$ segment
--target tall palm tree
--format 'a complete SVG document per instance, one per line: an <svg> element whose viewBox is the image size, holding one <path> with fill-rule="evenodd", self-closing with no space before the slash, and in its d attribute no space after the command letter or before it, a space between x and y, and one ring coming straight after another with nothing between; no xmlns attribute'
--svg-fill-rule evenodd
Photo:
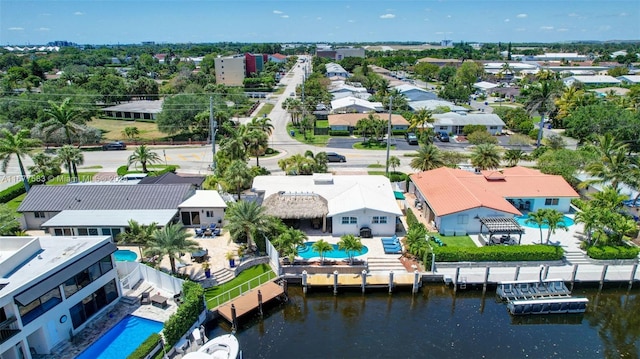
<svg viewBox="0 0 640 359"><path fill-rule="evenodd" d="M32 149L40 145L40 141L30 138L30 132L25 129L21 130L14 134L7 129L0 129L0 159L2 162L2 170L5 174L12 155L16 155L25 191L28 192L30 188L27 176L22 159L23 156L28 155L30 149Z"/></svg>
<svg viewBox="0 0 640 359"><path fill-rule="evenodd" d="M119 244L137 245L140 253L142 255L153 238L154 233L157 229L158 225L154 222L148 225L142 225L138 222L132 219L128 220L128 228L125 232L121 232L116 239Z"/></svg>
<svg viewBox="0 0 640 359"><path fill-rule="evenodd" d="M304 156L312 160L313 160L313 166L312 173L326 173L328 170L327 164L328 162L328 158L326 152L322 151L315 154L310 150L306 150Z"/></svg>
<svg viewBox="0 0 640 359"><path fill-rule="evenodd" d="M129 156L128 161L128 167L135 163L140 163L142 167L143 173L148 173L147 164L160 163L162 161L159 155L155 152L145 145L140 145L134 150L133 154Z"/></svg>
<svg viewBox="0 0 640 359"><path fill-rule="evenodd" d="M438 148L432 144L421 146L416 157L411 160L410 165L413 168L422 171L426 171L438 168L445 166L445 163L442 154Z"/></svg>
<svg viewBox="0 0 640 359"><path fill-rule="evenodd" d="M272 243L276 249L280 252L281 255L286 255L292 264L298 251L298 247L303 245L308 238L306 234L301 230L288 227L286 230L275 238Z"/></svg>
<svg viewBox="0 0 640 359"><path fill-rule="evenodd" d="M528 216L525 221L528 224L532 224L536 225L539 229L540 233L540 244L543 244L543 237L542 228L546 223L546 219L544 209L539 209L534 212L532 212L528 213Z"/></svg>
<svg viewBox="0 0 640 359"><path fill-rule="evenodd" d="M524 154L524 151L520 149L510 149L506 151L505 150L504 158L507 162L509 167L512 167L517 166L518 163L522 158Z"/></svg>
<svg viewBox="0 0 640 359"><path fill-rule="evenodd" d="M312 247L320 256L321 260L321 264L324 264L324 256L326 252L329 252L333 250L333 246L329 243L323 239L321 239L313 243Z"/></svg>
<svg viewBox="0 0 640 359"><path fill-rule="evenodd" d="M42 124L45 134L48 136L59 129L63 129L68 143L70 146L72 143L72 135L75 135L82 127L86 122L86 118L83 112L79 108L73 107L70 102L72 98L65 98L60 105L58 105L52 101L49 101L50 107L44 110L45 115L49 118Z"/></svg>
<svg viewBox="0 0 640 359"><path fill-rule="evenodd" d="M596 228L600 224L601 212L602 210L596 206L592 206L589 202L582 207L581 211L577 212L575 216L575 222L583 224L583 230L586 235L588 244L591 245L592 240L592 236Z"/></svg>
<svg viewBox="0 0 640 359"><path fill-rule="evenodd" d="M557 119L561 120L567 117L578 105L580 99L584 94L584 90L579 89L575 86L568 86L562 93L560 97L555 100L555 105L558 110L556 117Z"/></svg>
<svg viewBox="0 0 640 359"><path fill-rule="evenodd" d="M411 130L417 129L420 130L425 130L424 125L429 123L433 123L435 120L431 111L424 108L414 113L409 120L410 125L408 129Z"/></svg>
<svg viewBox="0 0 640 359"><path fill-rule="evenodd" d="M266 232L269 227L269 218L264 211L265 208L254 202L240 201L229 206L226 211L225 217L228 222L227 228L228 228L231 238L235 240L246 238L247 242L247 247L251 248L255 238L255 235Z"/></svg>
<svg viewBox="0 0 640 359"><path fill-rule="evenodd" d="M541 71L538 75L538 81L530 85L526 90L526 95L525 107L530 114L536 112L540 114L539 130L536 145L540 147L542 136L545 115L552 111L555 105L555 99L560 93L563 87L562 82L556 79L554 74L552 74L548 71Z"/></svg>
<svg viewBox="0 0 640 359"><path fill-rule="evenodd" d="M238 200L242 199L241 198L241 193L243 189L251 183L252 179L251 172L247 165L245 161L239 160L234 160L226 169L223 175L223 181L229 189L233 189L237 195Z"/></svg>
<svg viewBox="0 0 640 359"><path fill-rule="evenodd" d="M47 180L51 176L59 174L59 170L60 164L57 158L46 153L42 152L32 155L31 157L34 165L27 168L33 174L38 174L42 176L43 180Z"/></svg>
<svg viewBox="0 0 640 359"><path fill-rule="evenodd" d="M172 223L161 229L156 229L153 233L152 237L145 252L145 256L153 256L158 255L161 259L168 255L172 273L176 273L176 260L180 261L180 253L191 252L198 249L198 244L196 241L189 239L190 235L183 227L182 224L178 223L174 224Z"/></svg>
<svg viewBox="0 0 640 359"><path fill-rule="evenodd" d="M80 149L74 147L70 145L65 145L57 150L57 158L69 172L69 177L71 182L75 182L78 180L78 176L77 165L82 165L84 162L84 157Z"/></svg>
<svg viewBox="0 0 640 359"><path fill-rule="evenodd" d="M252 129L246 134L245 141L247 152L256 157L256 166L259 167L259 156L263 155L268 147L268 134L259 129Z"/></svg>
<svg viewBox="0 0 640 359"><path fill-rule="evenodd" d="M388 165L392 168L392 172L395 172L397 166L398 167L399 167L401 163L399 158L396 156L390 156L389 158Z"/></svg>
<svg viewBox="0 0 640 359"><path fill-rule="evenodd" d="M256 117L252 119L248 125L249 129L257 129L267 134L267 136L270 136L275 128L271 122L271 119L264 117Z"/></svg>
<svg viewBox="0 0 640 359"><path fill-rule="evenodd" d="M299 154L295 154L295 155L282 159L278 161L278 166L288 175L303 175L312 173L315 162L313 159Z"/></svg>
<svg viewBox="0 0 640 359"><path fill-rule="evenodd" d="M345 251L348 255L350 264L353 264L353 258L356 252L361 252L364 246L363 245L360 238L350 234L346 235L342 235L338 243L338 248Z"/></svg>
<svg viewBox="0 0 640 359"><path fill-rule="evenodd" d="M486 143L477 145L472 151L471 160L471 164L476 168L482 170L491 169L495 169L499 167L501 158L500 153L499 147L493 144L488 144Z"/></svg>
<svg viewBox="0 0 640 359"><path fill-rule="evenodd" d="M583 185L587 185L591 183L610 183L613 188L617 190L619 186L629 180L633 165L631 158L627 154L629 150L627 145L618 141L610 133L605 135L596 137L595 144L589 146L597 155L597 160L590 163L585 167L585 171L593 176L598 177L598 179L586 181Z"/></svg>
<svg viewBox="0 0 640 359"><path fill-rule="evenodd" d="M228 136L221 142L220 149L220 153L223 153L225 157L231 160L246 160L247 156L246 139L249 128L245 125L241 125L234 127L230 124L225 126Z"/></svg>
<svg viewBox="0 0 640 359"><path fill-rule="evenodd" d="M561 229L567 231L568 229L566 225L563 220L564 216L562 212L554 209L549 208L545 210L544 215L546 223L549 227L547 233L546 244L549 244L550 238L552 234L555 234L556 229Z"/></svg>

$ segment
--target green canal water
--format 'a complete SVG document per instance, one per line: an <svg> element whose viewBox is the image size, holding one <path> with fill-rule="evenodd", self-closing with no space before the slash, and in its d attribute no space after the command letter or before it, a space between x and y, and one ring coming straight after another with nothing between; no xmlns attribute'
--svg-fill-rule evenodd
<svg viewBox="0 0 640 359"><path fill-rule="evenodd" d="M316 290L305 295L299 287L289 287L289 301L267 309L263 320L256 316L244 319L236 334L245 358L640 358L640 291L617 288L606 288L602 291L592 288L576 288L573 293L590 299L587 313L579 315L556 315L513 317L508 314L505 304L496 299L495 288L489 288L483 296L482 290L457 291L441 285L427 285L416 295L401 291L390 295L385 292L361 293L344 291L335 296L329 291L324 292ZM208 338L230 332L229 324L222 322L209 323Z"/></svg>

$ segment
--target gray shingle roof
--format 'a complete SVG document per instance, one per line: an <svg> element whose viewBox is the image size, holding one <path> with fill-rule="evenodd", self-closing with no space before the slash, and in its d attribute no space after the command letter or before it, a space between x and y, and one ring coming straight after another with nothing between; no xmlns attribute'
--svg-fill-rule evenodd
<svg viewBox="0 0 640 359"><path fill-rule="evenodd" d="M108 185L87 185L77 184L75 185L53 186L43 185L33 186L19 207L17 212L31 212L35 211L52 212L67 210L115 210L158 209L177 209L180 203L194 193L190 184L177 184L159 185L161 184L120 186Z"/></svg>

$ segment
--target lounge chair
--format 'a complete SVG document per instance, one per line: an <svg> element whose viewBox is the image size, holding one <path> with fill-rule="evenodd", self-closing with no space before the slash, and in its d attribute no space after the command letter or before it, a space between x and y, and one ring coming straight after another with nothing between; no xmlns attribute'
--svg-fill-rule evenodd
<svg viewBox="0 0 640 359"><path fill-rule="evenodd" d="M201 229L197 229L196 227L195 232L195 236L198 237L202 237L204 235L204 231Z"/></svg>
<svg viewBox="0 0 640 359"><path fill-rule="evenodd" d="M391 237L389 238L381 238L382 243L385 244L394 244L394 245L399 243L399 239L396 237Z"/></svg>
<svg viewBox="0 0 640 359"><path fill-rule="evenodd" d="M385 254L398 254L402 253L402 251L401 247L385 247L384 250Z"/></svg>
<svg viewBox="0 0 640 359"><path fill-rule="evenodd" d="M150 295L150 293L148 292L142 292L140 300L140 304L143 305L147 305L151 304Z"/></svg>
<svg viewBox="0 0 640 359"><path fill-rule="evenodd" d="M208 228L212 231L214 231L217 227L218 226L214 223L210 223Z"/></svg>

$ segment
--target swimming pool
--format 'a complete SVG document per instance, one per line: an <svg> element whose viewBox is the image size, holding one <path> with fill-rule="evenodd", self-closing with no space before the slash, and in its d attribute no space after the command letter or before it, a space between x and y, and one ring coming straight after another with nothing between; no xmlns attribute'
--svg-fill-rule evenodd
<svg viewBox="0 0 640 359"><path fill-rule="evenodd" d="M319 253L315 251L312 247L315 242L305 242L303 246L298 247L298 255L303 258L307 259L316 257L320 257ZM324 259L344 259L349 257L346 251L339 249L337 244L333 244L333 251L324 252ZM364 245L362 250L353 254L355 256L366 254L368 252L368 248Z"/></svg>
<svg viewBox="0 0 640 359"><path fill-rule="evenodd" d="M127 261L131 262L136 261L138 255L134 252L129 250L118 250L114 252L114 256L116 261Z"/></svg>
<svg viewBox="0 0 640 359"><path fill-rule="evenodd" d="M125 358L138 348L152 333L159 333L163 327L163 323L131 315L128 315L79 355L76 359L120 359Z"/></svg>
<svg viewBox="0 0 640 359"><path fill-rule="evenodd" d="M526 221L528 217L528 215L523 215L525 216L515 216L514 218L517 222L519 224L522 226L533 228L539 228L536 224L532 223L527 223ZM574 225L574 220L569 217L565 216L564 215L562 221L566 227L568 227ZM544 224L546 225L542 225L543 230L544 229L548 229L548 225Z"/></svg>

